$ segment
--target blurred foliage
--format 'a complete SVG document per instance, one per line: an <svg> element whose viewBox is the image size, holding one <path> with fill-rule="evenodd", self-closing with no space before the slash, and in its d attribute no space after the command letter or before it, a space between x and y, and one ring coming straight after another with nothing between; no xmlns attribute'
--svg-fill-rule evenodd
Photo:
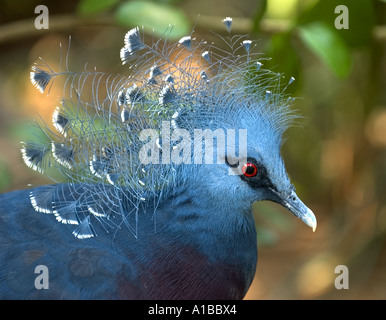
<svg viewBox="0 0 386 320"><path fill-rule="evenodd" d="M155 35L159 36L163 36L166 29L169 25L173 25L173 30L168 35L169 38L179 38L189 33L191 29L189 21L183 10L182 10L171 4L176 3L180 0L160 0L155 2L142 0L136 1L102 0L80 0L77 6L77 12L86 15L91 15L105 12L111 9L114 13L116 23L124 27L142 26L148 30L154 30Z"/></svg>
<svg viewBox="0 0 386 320"><path fill-rule="evenodd" d="M330 26L324 23L318 21L304 25L299 28L301 38L305 44L311 50L337 75L344 78L349 74L351 65L351 57L348 48L341 37L338 36Z"/></svg>
<svg viewBox="0 0 386 320"><path fill-rule="evenodd" d="M288 171L300 197L315 213L318 219L318 228L314 234L284 209L275 204L265 202L254 204L260 253L257 276L247 298L386 298L386 89L386 0L244 0L236 1L178 0L136 1L112 0L69 0L65 2L47 1L53 30L7 42L0 42L0 155L0 191L6 191L34 184L49 183L42 176L25 167L20 158L19 141L27 138L27 123L38 114L48 123L61 92L53 88L49 96L41 96L29 82L30 65L40 56L55 64L60 58L58 42L68 43L68 34L73 35L70 55L71 69L81 70L86 62L97 65L101 70L114 72L120 67L119 52L126 30L137 25L143 25L149 34L162 35L169 24L175 24L172 37L176 38L186 35L194 28L197 39L214 40L213 32L227 37L220 20L228 15L234 18L234 29L241 33L253 33L250 39L258 39L258 49L264 53L264 67L296 79L286 90L296 98L294 106L302 116L294 127L287 132L288 141L283 145L283 153ZM16 1L5 0L1 2L0 18L3 35L12 23L27 20L27 29L20 28L20 33L33 27L34 7L42 3L37 0L25 0L22 7ZM340 264L346 264L350 270L350 290L335 290L333 283L335 278L334 267ZM349 14L349 29L335 29L335 8L339 5L347 6ZM54 22L57 15L64 15L60 29L56 30Z"/></svg>
<svg viewBox="0 0 386 320"><path fill-rule="evenodd" d="M8 168L4 161L0 159L0 190L3 189L9 185L11 181L10 172L8 169Z"/></svg>
<svg viewBox="0 0 386 320"><path fill-rule="evenodd" d="M143 1L129 1L123 3L117 10L115 17L118 24L129 27L136 25L142 26L148 30L154 30L155 35L159 36L163 36L167 27L173 24L173 28L168 35L169 38L180 38L191 32L191 27L188 18L182 10L170 5Z"/></svg>
<svg viewBox="0 0 386 320"><path fill-rule="evenodd" d="M118 0L81 0L77 5L76 12L82 14L87 15L91 14L102 13L110 9L114 6L120 1Z"/></svg>

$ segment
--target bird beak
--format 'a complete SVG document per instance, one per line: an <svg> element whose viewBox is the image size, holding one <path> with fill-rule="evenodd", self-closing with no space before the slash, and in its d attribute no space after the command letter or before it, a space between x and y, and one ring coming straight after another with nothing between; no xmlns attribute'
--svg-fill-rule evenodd
<svg viewBox="0 0 386 320"><path fill-rule="evenodd" d="M275 194L276 198L272 200L280 204L286 208L290 211L297 217L301 219L305 224L312 228L313 232L315 232L317 226L317 222L316 218L314 214L299 198L293 190L288 194L284 195L275 190L270 190Z"/></svg>

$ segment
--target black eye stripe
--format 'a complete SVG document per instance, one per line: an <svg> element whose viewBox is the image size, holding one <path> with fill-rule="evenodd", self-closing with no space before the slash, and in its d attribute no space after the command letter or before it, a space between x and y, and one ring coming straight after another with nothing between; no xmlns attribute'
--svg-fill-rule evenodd
<svg viewBox="0 0 386 320"><path fill-rule="evenodd" d="M252 176L247 176L244 174L240 174L240 179L246 182L252 188L259 188L263 187L270 188L276 190L276 188L271 181L269 177L268 172L264 165L256 160L256 159L249 157L248 157L245 163L245 164L249 163L254 165L255 167L256 165L257 170L256 174ZM229 160L227 156L225 158L225 162L229 167L236 168L240 165L238 160L235 164L229 162Z"/></svg>
<svg viewBox="0 0 386 320"><path fill-rule="evenodd" d="M245 174L241 174L240 176L241 180L245 181L251 188L270 188L276 190L276 188L271 181L269 177L268 172L264 165L256 160L256 159L249 157L248 156L246 163L248 163L252 164L256 166L257 170L256 174L252 176L246 176Z"/></svg>
<svg viewBox="0 0 386 320"><path fill-rule="evenodd" d="M257 170L256 175L252 176L254 177L248 177L248 176L245 178L255 179L256 181L256 179L260 180L266 177L267 175L267 171L264 165L256 160L256 159L248 157L246 163L244 164L250 164L252 168L250 169L253 169L252 165L253 166L255 166Z"/></svg>

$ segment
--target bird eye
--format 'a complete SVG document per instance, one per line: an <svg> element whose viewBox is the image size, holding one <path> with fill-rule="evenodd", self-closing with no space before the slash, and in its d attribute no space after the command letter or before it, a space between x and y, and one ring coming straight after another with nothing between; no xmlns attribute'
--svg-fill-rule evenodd
<svg viewBox="0 0 386 320"><path fill-rule="evenodd" d="M242 168L242 173L243 171L244 176L249 177L253 177L257 175L258 170L255 164L251 163L245 163Z"/></svg>

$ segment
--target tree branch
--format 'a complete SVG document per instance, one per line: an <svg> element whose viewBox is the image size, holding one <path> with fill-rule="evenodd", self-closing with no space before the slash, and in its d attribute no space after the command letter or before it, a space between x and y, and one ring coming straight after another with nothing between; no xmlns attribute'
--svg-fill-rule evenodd
<svg viewBox="0 0 386 320"><path fill-rule="evenodd" d="M49 25L49 29L36 29L34 25L35 20L34 18L16 21L0 26L0 45L13 42L21 41L28 38L39 37L50 32L68 31L78 27L91 26L117 26L115 19L113 14L107 14L95 17L83 17L72 14L58 15L50 16ZM260 32L269 35L288 30L291 24L291 20L277 20L263 19L260 24ZM215 31L223 31L224 27L219 17L209 16L199 16L198 21L199 28L208 29ZM236 17L233 24L232 29L235 33L246 33L251 32L253 24L252 20L248 18ZM386 41L386 25L374 26L373 35L374 39L381 42ZM197 17L193 17L192 21L197 20Z"/></svg>

